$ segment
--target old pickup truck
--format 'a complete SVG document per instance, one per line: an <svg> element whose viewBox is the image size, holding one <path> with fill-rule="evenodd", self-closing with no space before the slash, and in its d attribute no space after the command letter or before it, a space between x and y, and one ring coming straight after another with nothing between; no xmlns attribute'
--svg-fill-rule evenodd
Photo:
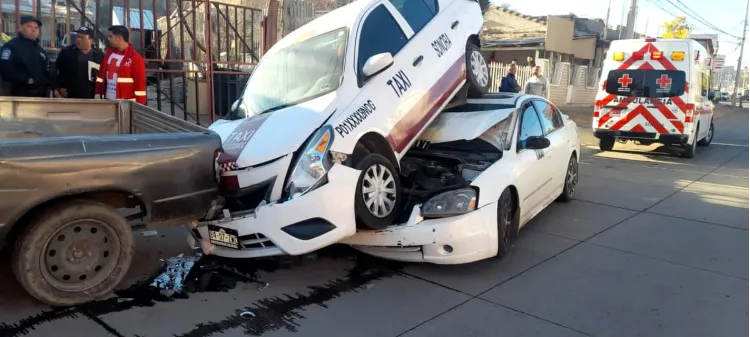
<svg viewBox="0 0 750 337"><path fill-rule="evenodd" d="M0 101L0 248L6 246L11 252L11 266L16 278L24 289L40 301L53 305L74 305L104 296L111 292L124 277L130 266L134 252L134 228L142 227L154 229L183 224L207 216L218 197L218 174L217 159L221 152L221 141L218 135L200 126L162 113L149 107L128 101L84 100L68 100L2 97Z"/></svg>

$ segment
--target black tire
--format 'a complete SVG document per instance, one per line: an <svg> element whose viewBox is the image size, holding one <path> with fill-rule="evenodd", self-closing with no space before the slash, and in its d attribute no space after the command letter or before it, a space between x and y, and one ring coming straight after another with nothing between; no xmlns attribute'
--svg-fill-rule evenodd
<svg viewBox="0 0 750 337"><path fill-rule="evenodd" d="M579 179L578 170L578 162L576 159L575 155L571 155L566 171L564 186L563 190L561 194L558 198L558 201L564 202L568 202L574 199L575 193L577 189L578 177Z"/></svg>
<svg viewBox="0 0 750 337"><path fill-rule="evenodd" d="M76 200L55 204L43 209L27 223L19 224L25 227L17 239L11 261L13 273L20 284L30 295L49 305L64 306L76 305L100 298L112 292L125 276L132 261L134 250L134 239L130 225L114 208L98 202L89 200ZM66 248L58 254L56 248ZM79 259L73 263L67 258Z"/></svg>
<svg viewBox="0 0 750 337"><path fill-rule="evenodd" d="M613 137L601 137L599 141L599 146L600 150L605 151L610 151L613 149L615 142L615 138Z"/></svg>
<svg viewBox="0 0 750 337"><path fill-rule="evenodd" d="M357 183L355 198L355 213L360 227L375 229L382 229L392 225L399 210L401 199L401 187L398 172L387 158L380 154L374 153L370 153L363 157L355 166L355 168L362 171ZM390 175L392 182L388 182L388 179L384 176L386 183L381 189L388 189L396 192L390 193L383 191L381 196L391 201L391 208L386 202L382 203L385 207L382 214L374 214L373 212L378 213L380 206L376 206L374 210L368 207L363 190L365 186L370 187L373 180L368 178L373 174L379 174L384 168L383 175ZM377 193L381 193L380 189Z"/></svg>
<svg viewBox="0 0 750 337"><path fill-rule="evenodd" d="M710 145L714 136L715 130L713 121L711 121L710 124L709 128L709 132L707 136L699 141L698 141L697 145L705 147Z"/></svg>
<svg viewBox="0 0 750 337"><path fill-rule="evenodd" d="M506 188L502 193L499 199L498 204L497 216L498 246L497 258L503 258L507 253L510 247L510 241L512 236L515 236L513 232L514 228L513 224L515 217L515 212L516 208L514 204L513 196L509 188Z"/></svg>
<svg viewBox="0 0 750 337"><path fill-rule="evenodd" d="M480 97L489 92L490 87L489 68L486 59L478 46L470 42L467 41L465 58L466 66L466 74L468 86L468 97L471 98Z"/></svg>
<svg viewBox="0 0 750 337"><path fill-rule="evenodd" d="M683 146L684 150L681 155L681 157L686 158L694 158L696 151L696 147L698 142L697 140L697 136L700 129L700 125L698 125L695 132L695 135L692 142Z"/></svg>

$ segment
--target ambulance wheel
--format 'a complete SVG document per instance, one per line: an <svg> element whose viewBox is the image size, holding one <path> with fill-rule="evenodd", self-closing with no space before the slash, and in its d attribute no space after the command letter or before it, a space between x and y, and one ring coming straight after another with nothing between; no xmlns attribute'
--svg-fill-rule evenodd
<svg viewBox="0 0 750 337"><path fill-rule="evenodd" d="M359 224L369 229L383 229L393 224L396 216L401 197L401 187L398 172L387 158L377 153L370 153L365 156L355 165L356 169L361 170L361 174L358 180L355 196L355 213Z"/></svg>
<svg viewBox="0 0 750 337"><path fill-rule="evenodd" d="M613 137L601 137L599 141L599 146L600 150L605 151L610 151L613 149L615 142L615 138Z"/></svg>
<svg viewBox="0 0 750 337"><path fill-rule="evenodd" d="M479 47L471 42L467 42L465 57L466 59L466 71L467 81L469 86L468 91L468 98L480 97L489 92L490 82L488 65L486 60Z"/></svg>
<svg viewBox="0 0 750 337"><path fill-rule="evenodd" d="M699 124L696 130L695 137L693 137L693 141L689 144L684 145L684 150L682 154L683 159L684 158L692 158L695 156L696 150L696 146L698 142L697 140L697 136L700 126Z"/></svg>
<svg viewBox="0 0 750 337"><path fill-rule="evenodd" d="M714 125L712 120L709 127L708 133L705 138L701 139L697 144L697 145L702 146L708 146L711 144L714 134Z"/></svg>

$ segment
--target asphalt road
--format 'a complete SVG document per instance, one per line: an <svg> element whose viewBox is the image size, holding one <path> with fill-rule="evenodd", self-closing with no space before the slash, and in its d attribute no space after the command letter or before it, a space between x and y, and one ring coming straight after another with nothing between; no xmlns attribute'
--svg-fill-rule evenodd
<svg viewBox="0 0 750 337"><path fill-rule="evenodd" d="M205 291L172 298L157 294L139 280L156 275L164 258L187 252L181 228L168 231L155 236L139 238L139 250L129 282L113 297L74 308L45 308L26 296L8 276L10 271L0 266L0 336L268 336L602 336L748 336L748 111L719 106L716 115L716 137L711 147L699 149L695 159L676 158L658 146L615 145L615 152L600 153L590 132L589 109L567 110L578 122L585 148L580 168L581 176L577 199L568 204L553 204L524 229L505 260L494 259L461 266L404 264L364 257L345 247L335 247L306 257L245 261L235 261L241 273L250 277L229 291ZM251 311L256 318L239 317L242 311Z"/></svg>

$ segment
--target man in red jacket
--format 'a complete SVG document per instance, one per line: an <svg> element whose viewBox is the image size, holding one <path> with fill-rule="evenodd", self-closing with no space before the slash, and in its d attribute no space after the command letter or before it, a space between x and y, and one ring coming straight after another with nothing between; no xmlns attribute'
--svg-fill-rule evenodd
<svg viewBox="0 0 750 337"><path fill-rule="evenodd" d="M141 104L147 103L145 62L141 55L137 53L129 43L129 30L124 26L120 25L112 26L108 29L109 33L108 38L109 47L104 56L99 71L96 83L95 93L99 95L104 95L105 99L116 100L121 99L135 101Z"/></svg>

